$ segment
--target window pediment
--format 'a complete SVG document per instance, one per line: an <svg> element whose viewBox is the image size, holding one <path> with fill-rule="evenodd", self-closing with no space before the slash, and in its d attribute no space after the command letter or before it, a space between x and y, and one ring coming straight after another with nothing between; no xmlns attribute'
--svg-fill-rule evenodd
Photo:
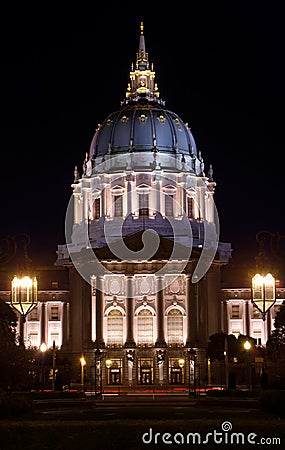
<svg viewBox="0 0 285 450"><path fill-rule="evenodd" d="M193 198L196 194L196 190L192 187L191 188L187 188L186 191L187 195Z"/></svg>
<svg viewBox="0 0 285 450"><path fill-rule="evenodd" d="M167 195L173 195L175 194L177 189L175 189L177 188L171 185L167 185L162 188L163 193Z"/></svg>
<svg viewBox="0 0 285 450"><path fill-rule="evenodd" d="M137 190L139 194L146 194L150 193L151 189L152 188L148 185L143 183L138 186L137 185Z"/></svg>
<svg viewBox="0 0 285 450"><path fill-rule="evenodd" d="M112 186L111 191L112 195L123 195L125 190L125 188L121 186L117 185L113 187Z"/></svg>

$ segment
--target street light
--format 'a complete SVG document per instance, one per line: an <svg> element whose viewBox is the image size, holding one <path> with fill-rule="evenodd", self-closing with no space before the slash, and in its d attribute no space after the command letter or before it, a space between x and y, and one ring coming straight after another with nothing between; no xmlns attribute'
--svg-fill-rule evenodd
<svg viewBox="0 0 285 450"><path fill-rule="evenodd" d="M37 297L37 281L36 277L30 278L29 276L25 276L21 278L19 278L15 275L12 281L11 299L11 303L12 307L18 311L23 317L24 321L26 316L36 307L38 302Z"/></svg>
<svg viewBox="0 0 285 450"><path fill-rule="evenodd" d="M83 355L80 359L81 367L81 389L83 393L84 391L84 368L86 364L86 361Z"/></svg>
<svg viewBox="0 0 285 450"><path fill-rule="evenodd" d="M244 348L246 351L247 359L247 363L248 381L248 390L250 396L251 388L251 373L250 360L250 356L251 344L247 339L244 344Z"/></svg>
<svg viewBox="0 0 285 450"><path fill-rule="evenodd" d="M26 317L37 305L38 301L38 295L37 297L38 290L37 281L36 277L31 278L27 275L19 278L15 275L12 281L11 286L11 305L21 316L20 328L20 332L21 344L23 343L23 323L25 323Z"/></svg>
<svg viewBox="0 0 285 450"><path fill-rule="evenodd" d="M252 278L252 301L257 308L262 314L262 319L265 320L267 312L274 304L276 300L275 283L275 278L269 273L264 276L258 273Z"/></svg>

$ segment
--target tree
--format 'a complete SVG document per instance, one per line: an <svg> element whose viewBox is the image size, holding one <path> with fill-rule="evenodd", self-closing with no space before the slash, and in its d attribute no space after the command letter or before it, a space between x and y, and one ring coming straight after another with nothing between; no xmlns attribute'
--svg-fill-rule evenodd
<svg viewBox="0 0 285 450"><path fill-rule="evenodd" d="M228 357L228 361L233 361L234 358L240 357L241 351L240 353L239 348L242 344L242 340L238 339L232 334L228 335L222 332L220 333L216 333L210 336L208 346L208 356L211 361L219 360L218 361L225 361L225 353L227 350ZM245 336L242 337L245 338Z"/></svg>
<svg viewBox="0 0 285 450"><path fill-rule="evenodd" d="M275 366L276 370L276 374L277 376L281 375L285 379L285 302L283 302L280 309L277 314L275 319L274 326L275 328L268 340L266 345L267 355L267 359L273 362Z"/></svg>
<svg viewBox="0 0 285 450"><path fill-rule="evenodd" d="M267 345L268 349L275 351L281 352L285 350L285 302L283 302L280 309L277 314L274 322L274 326L275 328L268 340Z"/></svg>
<svg viewBox="0 0 285 450"><path fill-rule="evenodd" d="M25 350L25 348L18 343L16 331L17 320L17 316L7 303L0 299L0 388L5 389L9 387L13 389L18 388L24 388L30 385L30 375L31 371L30 368L31 356L30 352Z"/></svg>

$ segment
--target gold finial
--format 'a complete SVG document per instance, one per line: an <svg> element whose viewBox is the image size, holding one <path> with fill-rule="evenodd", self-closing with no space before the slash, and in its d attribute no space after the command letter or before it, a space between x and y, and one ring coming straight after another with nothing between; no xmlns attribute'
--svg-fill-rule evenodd
<svg viewBox="0 0 285 450"><path fill-rule="evenodd" d="M143 35L144 26L142 21L140 25L141 35Z"/></svg>

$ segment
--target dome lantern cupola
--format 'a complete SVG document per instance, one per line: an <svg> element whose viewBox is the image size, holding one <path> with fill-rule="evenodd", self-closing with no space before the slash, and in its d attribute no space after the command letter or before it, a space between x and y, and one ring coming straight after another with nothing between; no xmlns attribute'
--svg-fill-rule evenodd
<svg viewBox="0 0 285 450"><path fill-rule="evenodd" d="M159 94L158 89L156 83L154 83L155 73L153 70L153 63L150 70L149 64L148 55L145 49L145 40L143 32L144 28L143 22L141 22L140 29L141 33L139 43L139 50L136 55L135 71L132 63L130 75L131 82L128 84L128 88L126 94L126 99L122 103L122 105L126 105L132 102L143 101L155 102L164 105L163 101L159 99Z"/></svg>

